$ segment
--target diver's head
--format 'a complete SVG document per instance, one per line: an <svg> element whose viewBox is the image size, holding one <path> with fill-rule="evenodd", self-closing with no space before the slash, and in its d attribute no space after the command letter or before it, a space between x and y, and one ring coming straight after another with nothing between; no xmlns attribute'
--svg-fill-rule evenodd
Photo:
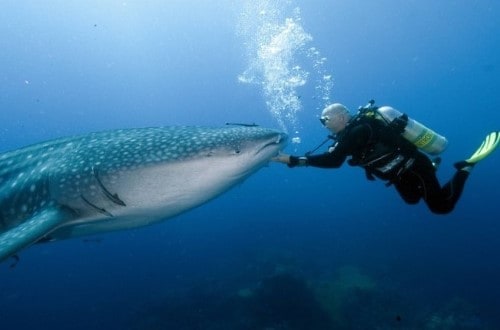
<svg viewBox="0 0 500 330"><path fill-rule="evenodd" d="M335 134L339 133L346 127L348 122L351 118L351 115L348 109L343 105L339 103L333 103L335 104L328 105L322 112L320 119L321 123L327 128Z"/></svg>

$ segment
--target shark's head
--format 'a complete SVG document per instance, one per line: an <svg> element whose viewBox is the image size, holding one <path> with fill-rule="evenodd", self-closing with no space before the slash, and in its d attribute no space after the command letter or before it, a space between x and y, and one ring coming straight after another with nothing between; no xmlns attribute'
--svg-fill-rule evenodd
<svg viewBox="0 0 500 330"><path fill-rule="evenodd" d="M264 165L281 150L285 146L287 139L287 134L274 130L252 126L250 127L239 126L214 130L212 138L214 140L206 145L207 149L196 157L203 157L213 158L214 163L226 169L231 173L235 180L242 179L246 177Z"/></svg>
<svg viewBox="0 0 500 330"><path fill-rule="evenodd" d="M269 162L286 145L287 135L279 131L255 126L228 126L219 128L191 127L179 127L155 128L148 130L128 131L121 137L114 135L112 143L107 144L109 150L103 150L103 157L110 155L109 166L102 165L98 168L100 181L110 191L119 195L128 208L118 208L118 212L129 212L134 209L141 214L149 214L154 218L171 216L212 199L240 182ZM118 149L120 150L119 162L114 162L111 154ZM79 198L82 193L80 188L76 194L63 193L64 196L72 195ZM90 198L95 198L90 191ZM95 204L103 205L96 200Z"/></svg>

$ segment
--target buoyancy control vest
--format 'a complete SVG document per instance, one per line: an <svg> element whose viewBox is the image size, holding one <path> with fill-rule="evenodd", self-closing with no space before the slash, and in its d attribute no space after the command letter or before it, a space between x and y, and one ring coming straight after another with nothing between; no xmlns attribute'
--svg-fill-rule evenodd
<svg viewBox="0 0 500 330"><path fill-rule="evenodd" d="M365 106L359 108L358 114L351 119L343 135L347 134L359 125L369 125L371 133L370 137L365 147L356 152L349 161L350 165L363 167L369 179L373 179L373 175L391 181L407 170L413 164L415 152L419 149L430 154L438 154L446 148L447 142L446 138L438 134L416 121L390 107L378 107L374 105L374 101L372 100Z"/></svg>
<svg viewBox="0 0 500 330"><path fill-rule="evenodd" d="M336 136L338 143L350 143L349 140L359 138L360 133L364 135L369 131L366 141L351 151L351 157L347 163L352 166L359 166L365 169L368 179L373 180L375 176L385 180L392 180L405 170L410 164L407 162L412 159L417 148L401 136L399 131L384 121L375 118L375 112L371 111L362 111L351 119L345 129Z"/></svg>

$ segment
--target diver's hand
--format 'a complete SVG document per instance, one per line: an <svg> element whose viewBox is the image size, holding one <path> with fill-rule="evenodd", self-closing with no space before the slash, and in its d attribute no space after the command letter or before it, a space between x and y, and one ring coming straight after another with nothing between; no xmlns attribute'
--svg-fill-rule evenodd
<svg viewBox="0 0 500 330"><path fill-rule="evenodd" d="M288 165L289 163L290 165L290 155L283 153L280 152L279 154L271 159L273 161L283 163Z"/></svg>
<svg viewBox="0 0 500 330"><path fill-rule="evenodd" d="M270 160L286 164L290 168L298 166L307 166L307 157L303 156L304 157L299 157L283 153L280 153L275 157Z"/></svg>

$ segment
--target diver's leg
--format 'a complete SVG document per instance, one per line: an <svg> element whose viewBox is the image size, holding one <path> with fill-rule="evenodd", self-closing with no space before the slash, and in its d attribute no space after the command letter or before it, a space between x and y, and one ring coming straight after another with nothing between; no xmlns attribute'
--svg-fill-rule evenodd
<svg viewBox="0 0 500 330"><path fill-rule="evenodd" d="M452 210L457 202L461 196L464 188L465 183L469 175L469 171L463 170L457 170L450 181L443 186L442 190L442 194L444 195L446 203L449 205L450 211Z"/></svg>
<svg viewBox="0 0 500 330"><path fill-rule="evenodd" d="M457 170L451 180L442 187L441 192L441 202L434 205L436 209L437 213L448 213L452 210L459 199L463 191L465 183L470 174L471 171L476 164L491 154L500 144L500 132L491 132L484 140L478 149L467 159L463 161L455 163L454 165ZM428 203L430 208L432 206Z"/></svg>
<svg viewBox="0 0 500 330"><path fill-rule="evenodd" d="M407 176L411 175L412 177L417 179L417 182L412 184L413 189L418 190L427 205L432 212L440 214L449 213L453 208L459 197L455 198L454 192L454 185L447 186L442 188L436 176L436 168L431 160L425 154L417 153L414 164L405 175ZM461 183L457 179L457 184ZM463 189L463 183L461 187Z"/></svg>
<svg viewBox="0 0 500 330"><path fill-rule="evenodd" d="M424 198L430 210L435 213L440 214L447 214L453 210L463 191L465 183L469 175L469 172L462 170L458 170L449 182L448 182L441 188L435 175L435 173L426 172L422 174L423 179L425 183L426 191Z"/></svg>
<svg viewBox="0 0 500 330"><path fill-rule="evenodd" d="M423 196L422 192L420 179L415 174L411 172L403 173L394 184L397 191L403 200L408 204L414 204L418 203Z"/></svg>

